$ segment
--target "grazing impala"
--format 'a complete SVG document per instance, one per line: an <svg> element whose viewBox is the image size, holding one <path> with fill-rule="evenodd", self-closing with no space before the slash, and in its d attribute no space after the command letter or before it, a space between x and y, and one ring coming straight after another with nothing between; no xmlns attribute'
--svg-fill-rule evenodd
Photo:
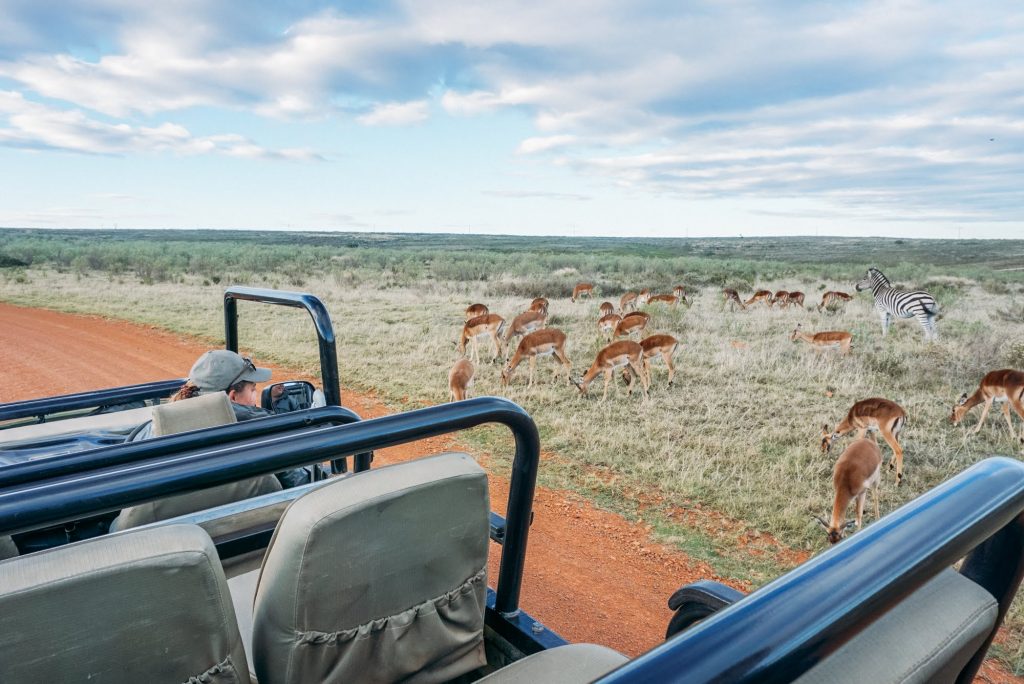
<svg viewBox="0 0 1024 684"><path fill-rule="evenodd" d="M789 292L784 290L778 290L771 298L768 302L770 308L777 304L784 308L788 303L789 297Z"/></svg>
<svg viewBox="0 0 1024 684"><path fill-rule="evenodd" d="M842 291L828 291L823 294L821 303L816 307L819 312L832 307L841 308L852 299L852 296Z"/></svg>
<svg viewBox="0 0 1024 684"><path fill-rule="evenodd" d="M804 307L805 295L803 292L799 291L789 292L789 296L787 301L789 305L798 306L802 309Z"/></svg>
<svg viewBox="0 0 1024 684"><path fill-rule="evenodd" d="M549 301L545 298L539 297L534 299L533 299L528 310L534 312L542 313L545 317L548 315Z"/></svg>
<svg viewBox="0 0 1024 684"><path fill-rule="evenodd" d="M1024 373L1010 368L988 372L983 378L978 389L969 397L965 392L953 408L950 420L955 425L961 421L969 410L979 404L984 403L981 416L973 431L974 435L979 432L994 401L1002 403L1002 411L1013 439L1017 439L1010 413L1010 407L1024 420L1024 405L1021 400L1024 395Z"/></svg>
<svg viewBox="0 0 1024 684"><path fill-rule="evenodd" d="M614 305L610 302L606 301L602 302L599 308L599 315L602 317L614 313L615 309Z"/></svg>
<svg viewBox="0 0 1024 684"><path fill-rule="evenodd" d="M759 302L766 304L770 309L773 299L773 293L769 290L758 290L744 303L744 307L747 307Z"/></svg>
<svg viewBox="0 0 1024 684"><path fill-rule="evenodd" d="M627 336L633 333L640 333L646 326L651 318L649 314L642 312L633 312L623 317L616 326L612 336L616 337Z"/></svg>
<svg viewBox="0 0 1024 684"><path fill-rule="evenodd" d="M673 295L676 296L678 300L688 307L691 306L686 296L685 287L681 285L677 285L673 290Z"/></svg>
<svg viewBox="0 0 1024 684"><path fill-rule="evenodd" d="M567 378L571 383L571 364L564 351L566 336L563 332L557 329L552 328L535 331L524 336L512 358L508 363L502 373L502 386L507 386L514 372L523 359L529 359L529 386L532 386L537 357L554 355L565 369Z"/></svg>
<svg viewBox="0 0 1024 684"><path fill-rule="evenodd" d="M651 298L651 294L650 290L645 288L640 291L637 295L634 306L638 307L643 306L647 304Z"/></svg>
<svg viewBox="0 0 1024 684"><path fill-rule="evenodd" d="M654 334L640 341L643 352L643 359L644 369L647 374L649 382L651 378L651 363L654 357L659 356L663 359L668 369L668 386L673 386L675 371L672 358L679 345L678 340L669 334Z"/></svg>
<svg viewBox="0 0 1024 684"><path fill-rule="evenodd" d="M509 344L513 337L524 336L534 331L542 329L545 325L546 319L546 315L542 313L534 311L527 311L516 316L510 325L505 327L502 342L505 348L505 357L508 357L510 346Z"/></svg>
<svg viewBox="0 0 1024 684"><path fill-rule="evenodd" d="M490 312L486 305L479 303L469 305L465 312L465 320L467 321L475 317L486 315Z"/></svg>
<svg viewBox="0 0 1024 684"><path fill-rule="evenodd" d="M608 387L616 369L628 366L633 372L627 377L628 393L632 393L634 381L634 375L641 379L641 387L645 400L648 396L649 379L644 371L643 362L643 349L639 343L629 340L623 340L611 343L599 351L593 363L581 381L572 380L582 394L586 394L590 383L603 371L605 378L603 400L607 399Z"/></svg>
<svg viewBox="0 0 1024 684"><path fill-rule="evenodd" d="M850 350L852 343L852 334L845 331L827 331L816 333L806 333L801 331L801 324L797 324L791 335L791 340L794 342L801 340L809 344L816 351L820 351L828 349L838 349L841 354L847 354Z"/></svg>
<svg viewBox="0 0 1024 684"><path fill-rule="evenodd" d="M725 303L728 303L731 311L734 310L735 305L739 305L743 311L747 307L740 298L737 291L731 288L725 288L723 291L724 300L723 307L724 308Z"/></svg>
<svg viewBox="0 0 1024 684"><path fill-rule="evenodd" d="M868 430L877 430L893 450L893 454L889 462L889 470L896 470L897 486L902 485L903 473L903 450L898 441L899 435L906 423L907 418L905 410L894 402L883 398L871 398L859 401L852 406L844 419L830 435L827 426L823 427L822 452L827 452L836 438L857 429L857 439L863 438Z"/></svg>
<svg viewBox="0 0 1024 684"><path fill-rule="evenodd" d="M451 401L462 401L468 397L468 388L472 385L474 373L474 368L469 359L461 358L455 362L449 374L448 379Z"/></svg>
<svg viewBox="0 0 1024 684"><path fill-rule="evenodd" d="M672 307L676 306L680 300L676 295L668 294L659 294L650 296L647 303L650 304L664 303Z"/></svg>
<svg viewBox="0 0 1024 684"><path fill-rule="evenodd" d="M872 492L875 520L879 518L878 486L880 482L881 452L876 442L869 439L858 439L847 446L835 464L833 476L835 494L830 525L819 517L813 516L826 530L830 544L836 544L851 526L862 527L863 511L868 491ZM856 521L844 521L846 511L852 499L856 501Z"/></svg>
<svg viewBox="0 0 1024 684"><path fill-rule="evenodd" d="M612 313L601 317L597 323L599 332L606 334L609 341L613 338L616 327L622 319L618 314Z"/></svg>
<svg viewBox="0 0 1024 684"><path fill-rule="evenodd" d="M585 296L590 297L593 295L594 289L594 285L590 283L585 283L581 282L575 286L571 297L571 301L574 302Z"/></svg>
<svg viewBox="0 0 1024 684"><path fill-rule="evenodd" d="M479 339L490 335L494 348L494 355L493 361L502 355L499 343L499 336L505 325L504 319L496 314L487 314L470 319L464 325L458 345L459 354L465 355L466 342L470 340L472 344L471 357L479 364Z"/></svg>
<svg viewBox="0 0 1024 684"><path fill-rule="evenodd" d="M620 305L619 310L620 314L624 314L627 308L634 309L635 311L636 305L637 293L631 291L623 294L620 300Z"/></svg>

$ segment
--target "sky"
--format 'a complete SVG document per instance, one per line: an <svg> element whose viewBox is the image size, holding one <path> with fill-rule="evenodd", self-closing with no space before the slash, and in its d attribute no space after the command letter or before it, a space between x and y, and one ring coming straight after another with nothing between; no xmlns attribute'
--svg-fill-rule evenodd
<svg viewBox="0 0 1024 684"><path fill-rule="evenodd" d="M67 0L0 0L0 227L268 229L691 237L749 235L873 235L934 238L1024 238L1024 6L1019 2L762 2L719 0L680 2L584 0L330 2Z"/></svg>

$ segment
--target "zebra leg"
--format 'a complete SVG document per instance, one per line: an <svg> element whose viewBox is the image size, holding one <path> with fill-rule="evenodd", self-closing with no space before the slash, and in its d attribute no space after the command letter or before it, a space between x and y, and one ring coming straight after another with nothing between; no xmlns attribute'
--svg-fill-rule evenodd
<svg viewBox="0 0 1024 684"><path fill-rule="evenodd" d="M925 312L917 315L918 320L924 332L925 341L937 339L937 333L935 328L934 317L930 314Z"/></svg>
<svg viewBox="0 0 1024 684"><path fill-rule="evenodd" d="M882 327L882 334L884 338L887 334L890 322L890 314L886 311L879 311L879 315Z"/></svg>

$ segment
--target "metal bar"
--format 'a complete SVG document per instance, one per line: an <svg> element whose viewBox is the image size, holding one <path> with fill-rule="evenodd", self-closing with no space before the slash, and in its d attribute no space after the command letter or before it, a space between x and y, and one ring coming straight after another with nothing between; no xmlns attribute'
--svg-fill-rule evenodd
<svg viewBox="0 0 1024 684"><path fill-rule="evenodd" d="M800 676L945 568L991 537L984 555L1015 567L1005 575L1019 576L1021 561L1018 530L1013 531L1014 545L995 533L1020 516L1024 506L1024 463L1009 458L990 458L972 467L887 516L838 545L599 680L602 684L643 681L674 682L789 682ZM1013 595L998 596L1002 606Z"/></svg>
<svg viewBox="0 0 1024 684"><path fill-rule="evenodd" d="M508 616L494 609L497 597L494 591L488 586L485 607L485 623L513 646L525 655L529 655L548 649L569 644L566 640L524 611L517 611L516 615Z"/></svg>
<svg viewBox="0 0 1024 684"><path fill-rule="evenodd" d="M517 613L540 450L539 433L531 417L518 405L498 397L482 397L335 427L324 427L282 437L269 437L254 444L190 450L136 463L97 469L0 490L0 533L21 532L111 511L149 501L282 470L305 463L318 462L471 428L486 423L500 423L512 431L516 447L506 514L507 523L497 586L496 610L513 617Z"/></svg>
<svg viewBox="0 0 1024 684"><path fill-rule="evenodd" d="M49 458L25 462L0 468L0 489L39 480L73 474L92 469L105 468L188 451L328 424L341 425L359 421L360 417L348 408L329 406L293 413L289 413L136 442L122 444Z"/></svg>
<svg viewBox="0 0 1024 684"><path fill-rule="evenodd" d="M39 416L66 411L112 405L150 399L167 397L177 391L184 383L186 379L175 379L92 391L23 401L0 404L0 421L4 421L33 416Z"/></svg>
<svg viewBox="0 0 1024 684"><path fill-rule="evenodd" d="M304 309L311 315L317 334L323 389L328 405L341 406L340 378L338 368L335 337L331 320L326 308L320 299L311 294L240 286L230 286L224 294L225 337L226 349L238 352L237 309L237 301L242 300L280 305Z"/></svg>

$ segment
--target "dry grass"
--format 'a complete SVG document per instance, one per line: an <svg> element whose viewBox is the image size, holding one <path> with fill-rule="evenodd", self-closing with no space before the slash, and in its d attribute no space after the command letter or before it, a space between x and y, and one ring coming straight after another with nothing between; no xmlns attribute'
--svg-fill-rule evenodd
<svg viewBox="0 0 1024 684"><path fill-rule="evenodd" d="M557 366L550 358L539 361L536 386L528 387L525 363L506 389L500 385L500 364L478 366L472 394L503 395L527 408L540 426L544 447L558 455L543 476L545 484L575 488L624 513L645 516L667 538L720 563L726 572L761 583L788 563L782 558L752 560L731 536L685 529L666 514L673 507L709 506L752 529L770 533L790 549L824 549L824 535L809 515L827 515L831 504L831 467L839 451L824 456L818 450L821 423L835 424L855 401L875 395L895 400L907 410L910 418L901 440L906 449L904 486L897 489L890 474L881 486L883 515L989 454L1018 454L1001 417L993 412L979 435L967 436L980 414L976 409L959 428L947 423L951 406L962 391L973 391L985 371L1024 362L1024 321L1003 314L1021 310L1019 295L993 293L975 282L935 282L945 315L938 323L940 341L927 346L915 321L897 321L884 341L867 295L862 294L836 315L807 310L728 312L717 288L695 293L692 309L649 308L654 318L647 331L674 334L685 346L676 353L676 387L668 388L664 366L655 365L650 401L628 396L620 379L606 402L600 401L600 379L585 398L563 381L551 383ZM416 406L447 401L447 372L457 357L455 343L467 304L480 300L509 320L527 306L531 297L487 296L501 290L500 281L467 284L424 281L415 287L378 290L372 282L350 285L327 278L307 277L304 289L323 298L334 319L343 385L376 392L396 404ZM217 342L222 341L221 288L194 283L139 286L100 275L81 277L29 270L27 282L0 281L0 298L11 302L135 319ZM241 340L256 355L309 370L318 367L312 327L302 312L241 303ZM603 343L595 328L601 296L576 304L537 290L533 295L551 297L550 325L566 332L575 376L581 375ZM797 322L807 331L848 330L854 334L854 349L848 357L816 352L788 338ZM811 268L788 282L758 282L757 287L781 289L798 285L807 292L809 308L821 297L819 287L851 290L847 283L820 282ZM1010 614L1009 662L1019 669L1023 612L1018 604ZM505 438L483 430L476 438L506 455L511 451Z"/></svg>

